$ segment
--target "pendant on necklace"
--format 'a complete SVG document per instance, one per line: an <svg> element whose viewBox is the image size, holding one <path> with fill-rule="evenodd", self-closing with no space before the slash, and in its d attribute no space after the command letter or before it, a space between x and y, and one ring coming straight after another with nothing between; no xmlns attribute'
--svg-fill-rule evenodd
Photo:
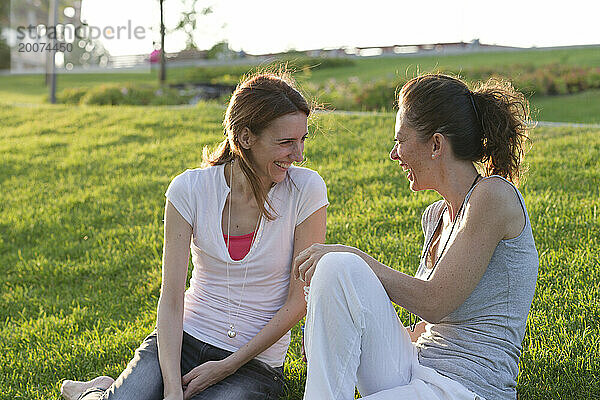
<svg viewBox="0 0 600 400"><path fill-rule="evenodd" d="M230 325L230 329L227 333L228 337L230 338L234 338L236 335L236 331L234 330L234 326L232 325Z"/></svg>

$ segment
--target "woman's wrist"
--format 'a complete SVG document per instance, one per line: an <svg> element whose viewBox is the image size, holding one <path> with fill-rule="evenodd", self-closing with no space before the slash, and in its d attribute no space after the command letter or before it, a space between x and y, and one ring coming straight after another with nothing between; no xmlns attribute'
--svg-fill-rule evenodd
<svg viewBox="0 0 600 400"><path fill-rule="evenodd" d="M222 360L221 361L224 368L229 374L232 374L236 372L241 366L241 364L239 358L239 354L233 353L232 354Z"/></svg>
<svg viewBox="0 0 600 400"><path fill-rule="evenodd" d="M341 244L337 244L335 250L337 252L347 252L355 254L360 255L361 251L357 248L354 247Z"/></svg>
<svg viewBox="0 0 600 400"><path fill-rule="evenodd" d="M163 377L163 385L164 389L163 390L165 398L174 396L183 395L183 390L181 378L181 374L177 378L169 379L164 379L167 377Z"/></svg>
<svg viewBox="0 0 600 400"><path fill-rule="evenodd" d="M164 392L164 399L167 400L167 399L172 400L170 399L176 400L174 399L181 400L183 397L183 389L181 383L178 385L168 388L165 385Z"/></svg>
<svg viewBox="0 0 600 400"><path fill-rule="evenodd" d="M181 371L180 367L168 366L172 363L167 363L163 353L161 358L161 355L159 351L159 358L162 362L160 363L162 372L164 371L162 375L163 381L163 390L165 398L169 396L175 395L176 396L180 394L183 395L182 383L181 378Z"/></svg>

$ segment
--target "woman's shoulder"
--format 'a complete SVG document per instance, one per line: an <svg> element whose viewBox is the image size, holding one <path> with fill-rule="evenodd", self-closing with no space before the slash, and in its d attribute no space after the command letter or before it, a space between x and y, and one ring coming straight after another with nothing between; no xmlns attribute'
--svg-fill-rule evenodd
<svg viewBox="0 0 600 400"><path fill-rule="evenodd" d="M515 207L520 210L520 196L518 190L514 184L500 176L493 175L484 178L472 189L468 200L472 203L477 202L489 207L497 207L501 210L508 210Z"/></svg>
<svg viewBox="0 0 600 400"><path fill-rule="evenodd" d="M191 183L199 180L200 179L209 179L217 176L223 170L223 165L215 165L217 166L212 166L187 169L177 175L173 180L185 180Z"/></svg>
<svg viewBox="0 0 600 400"><path fill-rule="evenodd" d="M200 168L187 169L174 177L171 182L167 191L168 193L173 192L186 193L190 195L208 190L214 190L219 181L218 178L220 172L222 175L222 166L220 165Z"/></svg>
<svg viewBox="0 0 600 400"><path fill-rule="evenodd" d="M479 210L476 214L485 215L491 213L500 221L505 221L501 224L506 226L505 238L513 237L517 235L522 231L526 224L526 210L520 193L514 184L502 177L494 175L482 179L473 189L467 202L470 209Z"/></svg>
<svg viewBox="0 0 600 400"><path fill-rule="evenodd" d="M288 174L295 184L303 185L310 182L315 181L319 181L323 182L322 177L315 171L311 169L305 167L301 167L292 165L288 170Z"/></svg>

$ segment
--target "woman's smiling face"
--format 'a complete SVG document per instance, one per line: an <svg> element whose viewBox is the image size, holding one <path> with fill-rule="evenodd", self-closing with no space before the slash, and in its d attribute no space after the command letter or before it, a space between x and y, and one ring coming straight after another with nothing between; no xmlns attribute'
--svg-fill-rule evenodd
<svg viewBox="0 0 600 400"><path fill-rule="evenodd" d="M407 173L407 178L410 183L410 188L413 192L430 188L429 180L431 173L430 163L431 159L431 149L427 142L423 142L418 138L417 131L409 126L403 118L401 109L397 112L395 128L394 146L390 153L390 158L395 161L398 161L403 170Z"/></svg>
<svg viewBox="0 0 600 400"><path fill-rule="evenodd" d="M254 136L254 143L250 148L250 152L259 177L267 189L274 183L283 181L292 162L299 162L303 161L304 142L308 134L307 121L307 116L301 112L292 113L284 115L274 120L258 135Z"/></svg>

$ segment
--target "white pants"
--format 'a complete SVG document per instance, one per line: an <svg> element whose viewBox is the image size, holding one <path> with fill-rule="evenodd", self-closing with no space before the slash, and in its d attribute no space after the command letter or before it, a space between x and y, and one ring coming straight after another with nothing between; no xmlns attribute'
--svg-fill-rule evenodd
<svg viewBox="0 0 600 400"><path fill-rule="evenodd" d="M308 363L304 400L333 399L353 400L356 386L365 400L399 400L403 399L420 400L473 400L479 398L459 383L441 375L434 370L419 364L416 350L406 330L402 325L386 292L379 280L370 268L359 256L349 253L328 253L319 261L309 289L305 334L305 346Z"/></svg>

